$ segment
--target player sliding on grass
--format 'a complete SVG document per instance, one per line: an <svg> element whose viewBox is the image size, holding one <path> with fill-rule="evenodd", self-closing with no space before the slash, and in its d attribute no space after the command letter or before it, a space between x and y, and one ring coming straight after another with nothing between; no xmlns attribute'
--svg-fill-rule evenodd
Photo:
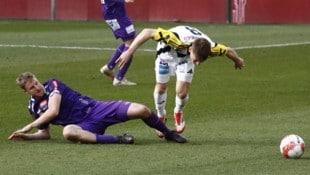
<svg viewBox="0 0 310 175"><path fill-rule="evenodd" d="M175 100L174 115L176 130L179 134L183 132L185 128L185 123L183 113L183 109L189 98L189 87L192 81L196 64L197 66L203 62L209 57L220 56L225 55L234 62L235 69L240 69L244 67L244 60L240 57L237 54L233 49L214 42L205 34L193 27L187 26L178 26L171 29L167 30L161 28L153 29L146 28L136 37L127 51L120 56L119 60L119 67L123 67L131 58L135 51L144 43L148 40L152 39L158 42L157 48L155 65L156 83L154 93L154 97L157 114L164 123L166 120L166 116L167 86L171 75L176 75L176 93ZM155 131L159 137L165 136L161 131Z"/></svg>
<svg viewBox="0 0 310 175"><path fill-rule="evenodd" d="M127 121L133 119L142 119L145 124L162 132L167 140L185 144L186 139L167 128L163 122L157 117L155 113L145 106L141 104L125 101L98 101L86 96L81 95L79 92L75 91L57 79L51 79L42 84L39 81L36 76L29 72L24 72L16 80L17 83L30 97L28 109L34 119L35 120L22 128L16 131L9 136L8 140L25 140L46 139L50 139L49 124L61 125L64 126L63 135L67 140L85 143L114 143L129 144L134 143L134 137L130 135L117 136L115 135L104 135L106 128L111 125ZM34 133L27 133L34 128L38 128L38 131Z"/></svg>

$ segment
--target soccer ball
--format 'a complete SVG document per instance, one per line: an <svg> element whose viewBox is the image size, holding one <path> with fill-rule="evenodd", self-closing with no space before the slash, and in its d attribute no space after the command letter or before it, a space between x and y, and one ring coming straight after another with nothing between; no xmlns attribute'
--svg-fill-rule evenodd
<svg viewBox="0 0 310 175"><path fill-rule="evenodd" d="M299 136L295 134L292 134L288 135L283 138L282 139L280 145L280 150L283 157L288 158L296 159L300 158L303 154L305 150L305 144L302 138Z"/></svg>

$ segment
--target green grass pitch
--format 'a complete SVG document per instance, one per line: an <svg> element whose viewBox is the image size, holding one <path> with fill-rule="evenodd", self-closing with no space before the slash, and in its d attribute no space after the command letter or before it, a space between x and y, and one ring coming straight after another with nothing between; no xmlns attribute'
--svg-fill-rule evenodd
<svg viewBox="0 0 310 175"><path fill-rule="evenodd" d="M0 20L0 27L0 172L5 175L34 174L55 175L116 174L140 175L151 174L157 175L184 174L261 174L310 174L310 152L308 148L310 141L310 25L237 25L190 23L188 25L194 26L206 33L215 41L234 47L246 62L245 70L235 70L231 61L223 57L212 58L198 67L190 90L190 99L184 110L186 129L183 135L190 141L186 144L176 144L157 138L153 130L149 128L140 120L131 121L110 127L106 133L120 134L127 133L135 135L137 139L134 145L90 145L75 144L65 140L62 136L62 126L51 126L52 139L48 141L32 141L16 142L8 141L7 137L14 131L31 121L27 111L27 97L15 84L15 79L21 72L30 71L34 73L43 81L53 77L63 80L67 84L86 95L103 100L115 100L120 99L143 103L153 109L154 67L155 52L146 49L155 50L156 42L149 42L139 49L135 56L127 76L129 80L137 82L138 86L128 87L113 87L112 82L99 73L99 69L108 59L120 41L115 39L110 30L104 22L61 22ZM299 134L306 142L306 151L300 160L289 160L281 157L279 147L281 137L291 133ZM173 77L169 87L167 110L168 114L168 126L173 128L174 86L175 81ZM171 27L185 23L150 23L136 22L136 28L139 32L145 27Z"/></svg>

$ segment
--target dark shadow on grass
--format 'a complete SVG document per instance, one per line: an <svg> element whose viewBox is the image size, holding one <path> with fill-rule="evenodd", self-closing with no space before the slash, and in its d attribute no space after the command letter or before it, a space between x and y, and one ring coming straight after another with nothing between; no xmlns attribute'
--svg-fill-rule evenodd
<svg viewBox="0 0 310 175"><path fill-rule="evenodd" d="M296 159L296 160L305 161L310 161L310 157L309 156L305 157L303 155L300 159Z"/></svg>
<svg viewBox="0 0 310 175"><path fill-rule="evenodd" d="M243 145L256 146L258 147L263 145L266 146L275 146L279 144L276 140L278 139L266 138L265 140L260 138L261 139L250 138L252 139L241 139L237 137L235 138L220 137L208 138L202 138L194 137L196 138L186 137L188 141L188 142L183 145L187 145L197 146L204 145L218 146L239 145ZM22 141L11 141L7 140L7 142L21 144L52 144L57 145L62 144L67 145L71 144L84 145L100 145L98 144L84 144L72 142L61 138L53 138L49 140L44 140ZM136 137L135 143L132 145L138 145L136 146L143 145L152 145L173 144L180 144L170 141L168 141L163 138L154 137L150 138L141 136L142 137ZM310 159L310 157L305 157L305 159Z"/></svg>

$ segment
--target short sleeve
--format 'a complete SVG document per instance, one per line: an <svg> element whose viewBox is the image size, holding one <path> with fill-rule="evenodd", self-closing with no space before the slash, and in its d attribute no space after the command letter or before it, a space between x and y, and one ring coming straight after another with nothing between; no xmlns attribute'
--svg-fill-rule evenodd
<svg viewBox="0 0 310 175"><path fill-rule="evenodd" d="M216 43L214 47L211 48L211 50L210 57L221 56L227 55L226 54L228 50L228 47L224 45Z"/></svg>
<svg viewBox="0 0 310 175"><path fill-rule="evenodd" d="M184 43L172 32L171 31L160 28L158 28L153 38L156 41L161 42L161 41L173 48L175 50L182 50L187 49L190 45Z"/></svg>

